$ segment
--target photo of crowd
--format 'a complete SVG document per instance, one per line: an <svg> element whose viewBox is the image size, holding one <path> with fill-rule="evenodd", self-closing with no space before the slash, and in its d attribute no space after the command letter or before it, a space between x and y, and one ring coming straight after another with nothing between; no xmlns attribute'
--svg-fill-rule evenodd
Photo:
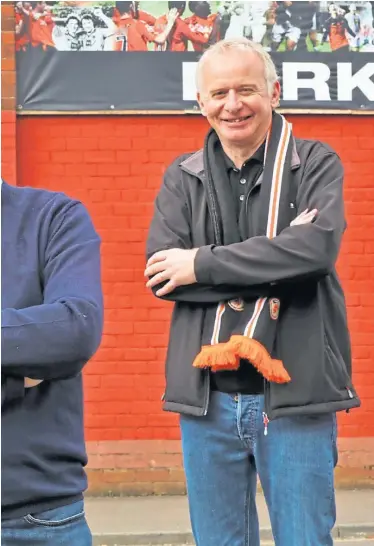
<svg viewBox="0 0 374 546"><path fill-rule="evenodd" d="M16 50L23 53L33 47L43 50L55 49L59 51L166 51L181 52L192 51L201 52L220 39L244 36L262 45L268 52L290 52L294 51L317 52L374 52L374 2L367 1L345 2L311 1L288 1L276 2L270 1L240 2L231 0L218 2L196 1L126 1L86 2L52 1L16 2Z"/></svg>

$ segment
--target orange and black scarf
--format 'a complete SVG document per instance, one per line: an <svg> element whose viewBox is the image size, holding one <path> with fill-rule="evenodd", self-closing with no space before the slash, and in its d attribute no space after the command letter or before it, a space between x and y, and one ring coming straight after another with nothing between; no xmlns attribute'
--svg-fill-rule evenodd
<svg viewBox="0 0 374 546"><path fill-rule="evenodd" d="M290 377L280 360L272 358L281 302L277 297L262 297L251 301L236 300L219 303L217 307L206 311L202 336L202 348L192 365L197 368L209 368L213 371L235 370L239 368L240 360L245 359L251 364L269 381L280 383L290 382ZM259 200L260 213L254 236L276 237L284 228L289 226L292 219L289 205L291 188L290 174L293 140L291 125L280 115L274 112L271 127L266 137L264 163ZM208 207L213 222L216 245L228 245L241 241L233 200L230 190L227 172L216 151L219 144L217 135L212 129L208 134L204 146L205 188Z"/></svg>

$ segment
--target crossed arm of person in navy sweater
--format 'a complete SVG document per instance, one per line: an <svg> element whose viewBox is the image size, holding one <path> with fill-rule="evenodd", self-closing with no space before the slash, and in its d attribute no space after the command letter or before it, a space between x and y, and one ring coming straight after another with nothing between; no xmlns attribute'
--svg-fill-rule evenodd
<svg viewBox="0 0 374 546"><path fill-rule="evenodd" d="M7 233L1 238L10 264L3 271L3 288L7 293L5 305L1 312L2 354L2 385L6 398L18 397L26 387L36 386L43 380L65 379L77 375L99 346L102 334L103 314L100 262L100 241L84 205L61 194L44 193L48 197L40 204L41 198L33 192L44 192L27 188L12 188L8 186L2 189L3 199L3 214L7 215L7 191L10 203L15 202L14 193L18 201L18 208L24 206L22 236L24 240L24 250L25 258L19 258L19 252L11 250L18 242L9 235L12 224L19 232L18 220L10 206ZM25 266L22 283L12 278L12 267L20 269L20 259ZM22 190L30 191L30 196L24 194ZM7 236L9 245L5 246Z"/></svg>

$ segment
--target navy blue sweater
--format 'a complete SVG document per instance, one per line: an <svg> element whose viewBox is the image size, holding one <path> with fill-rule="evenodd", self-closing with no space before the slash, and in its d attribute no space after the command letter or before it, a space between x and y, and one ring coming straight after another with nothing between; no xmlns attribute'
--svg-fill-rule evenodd
<svg viewBox="0 0 374 546"><path fill-rule="evenodd" d="M13 187L3 183L1 188L2 200L2 309L1 313L2 355L1 369L2 375L2 517L7 518L25 515L67 504L81 497L86 487L85 465L87 461L84 441L82 379L82 368L98 348L102 333L103 309L100 270L100 240L83 205L62 194L31 188ZM44 380L39 386L24 389L24 377Z"/></svg>

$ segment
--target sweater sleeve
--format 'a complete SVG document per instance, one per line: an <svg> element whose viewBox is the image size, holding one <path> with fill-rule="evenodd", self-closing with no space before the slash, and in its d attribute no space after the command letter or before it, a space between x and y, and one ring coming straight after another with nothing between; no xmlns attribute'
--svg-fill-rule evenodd
<svg viewBox="0 0 374 546"><path fill-rule="evenodd" d="M70 377L79 373L85 364L93 355L99 346L102 334L103 310L100 264L100 240L85 208L80 202L69 201L57 208L49 224L43 228L47 231L44 260L41 258L41 273L44 291L44 299L43 304L20 309L4 308L1 315L2 351L2 372L8 376L50 380Z"/></svg>

